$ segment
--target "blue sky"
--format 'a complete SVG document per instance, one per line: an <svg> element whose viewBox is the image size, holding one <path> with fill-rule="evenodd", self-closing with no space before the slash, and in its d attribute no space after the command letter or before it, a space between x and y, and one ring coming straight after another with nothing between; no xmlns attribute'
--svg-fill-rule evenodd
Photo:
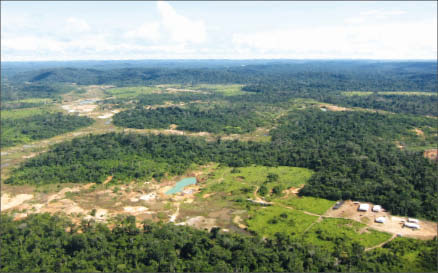
<svg viewBox="0 0 438 273"><path fill-rule="evenodd" d="M102 2L56 2L7 2L1 1L1 25L2 61L59 60L150 59L239 59L278 58L301 59L437 59L437 2L374 1L328 2L295 2L291 1L271 2L220 2L216 1L206 2L142 2L138 1Z"/></svg>

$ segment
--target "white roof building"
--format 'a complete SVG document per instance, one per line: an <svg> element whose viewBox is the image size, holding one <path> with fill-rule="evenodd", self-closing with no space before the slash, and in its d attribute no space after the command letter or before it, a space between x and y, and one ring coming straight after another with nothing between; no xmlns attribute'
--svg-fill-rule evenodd
<svg viewBox="0 0 438 273"><path fill-rule="evenodd" d="M369 204L360 204L359 207L359 209L357 210L362 211L368 211L369 209Z"/></svg>
<svg viewBox="0 0 438 273"><path fill-rule="evenodd" d="M404 223L404 226L415 229L420 229L420 227L417 223L413 223L407 222L409 223Z"/></svg>
<svg viewBox="0 0 438 273"><path fill-rule="evenodd" d="M377 217L375 220L375 222L380 223L385 223L386 222L386 218L384 217Z"/></svg>
<svg viewBox="0 0 438 273"><path fill-rule="evenodd" d="M379 205L374 205L372 211L375 212L381 212L379 211L383 208Z"/></svg>
<svg viewBox="0 0 438 273"><path fill-rule="evenodd" d="M413 223L419 223L419 220L417 219L412 218L408 218L408 222Z"/></svg>

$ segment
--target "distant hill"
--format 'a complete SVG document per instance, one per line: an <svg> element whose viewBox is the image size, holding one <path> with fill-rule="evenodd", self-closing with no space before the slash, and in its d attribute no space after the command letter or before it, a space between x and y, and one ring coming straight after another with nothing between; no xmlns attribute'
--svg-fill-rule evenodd
<svg viewBox="0 0 438 273"><path fill-rule="evenodd" d="M170 83L225 83L258 84L268 82L273 85L288 89L310 87L344 90L362 90L379 91L383 90L394 91L436 91L436 80L437 63L428 61L392 62L372 61L277 61L246 61L246 65L241 61L149 61L125 62L110 61L104 66L105 62L97 63L66 63L67 67L54 66L41 69L35 69L13 73L8 79L13 82L56 83L97 84L111 84L120 86L161 84ZM19 64L5 64L7 70L11 66L18 70ZM29 68L27 63L22 66Z"/></svg>

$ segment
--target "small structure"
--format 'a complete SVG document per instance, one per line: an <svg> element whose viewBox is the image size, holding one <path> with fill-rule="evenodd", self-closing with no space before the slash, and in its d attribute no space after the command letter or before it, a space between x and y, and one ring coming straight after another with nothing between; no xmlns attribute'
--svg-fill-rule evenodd
<svg viewBox="0 0 438 273"><path fill-rule="evenodd" d="M419 220L417 219L412 218L408 218L408 222L410 223L414 223L418 224L419 222Z"/></svg>
<svg viewBox="0 0 438 273"><path fill-rule="evenodd" d="M380 212L382 209L383 208L379 205L374 205L372 211L375 212Z"/></svg>
<svg viewBox="0 0 438 273"><path fill-rule="evenodd" d="M360 204L358 210L361 211L368 211L369 209L369 204Z"/></svg>
<svg viewBox="0 0 438 273"><path fill-rule="evenodd" d="M417 223L413 223L407 222L408 223L404 223L404 226L414 229L420 229L420 227Z"/></svg>
<svg viewBox="0 0 438 273"><path fill-rule="evenodd" d="M386 218L384 217L377 217L375 220L375 222L380 223L385 223L386 222Z"/></svg>
<svg viewBox="0 0 438 273"><path fill-rule="evenodd" d="M343 205L344 201L338 201L337 203L336 201L335 207L334 205L333 210L337 210L338 209Z"/></svg>

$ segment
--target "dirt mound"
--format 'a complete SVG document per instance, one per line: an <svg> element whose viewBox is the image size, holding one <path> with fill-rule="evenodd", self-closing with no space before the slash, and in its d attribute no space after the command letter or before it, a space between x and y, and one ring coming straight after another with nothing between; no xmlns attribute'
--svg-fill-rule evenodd
<svg viewBox="0 0 438 273"><path fill-rule="evenodd" d="M424 132L421 130L417 128L413 129L413 130L417 135L418 136L424 136Z"/></svg>
<svg viewBox="0 0 438 273"><path fill-rule="evenodd" d="M424 153L424 157L429 158L429 159L437 161L438 159L438 149L429 149L431 150L426 150Z"/></svg>
<svg viewBox="0 0 438 273"><path fill-rule="evenodd" d="M288 189L284 190L283 189L283 193L285 194L285 197L287 197L292 194L297 195L299 192L304 186L304 184L303 184L298 187L292 187Z"/></svg>

